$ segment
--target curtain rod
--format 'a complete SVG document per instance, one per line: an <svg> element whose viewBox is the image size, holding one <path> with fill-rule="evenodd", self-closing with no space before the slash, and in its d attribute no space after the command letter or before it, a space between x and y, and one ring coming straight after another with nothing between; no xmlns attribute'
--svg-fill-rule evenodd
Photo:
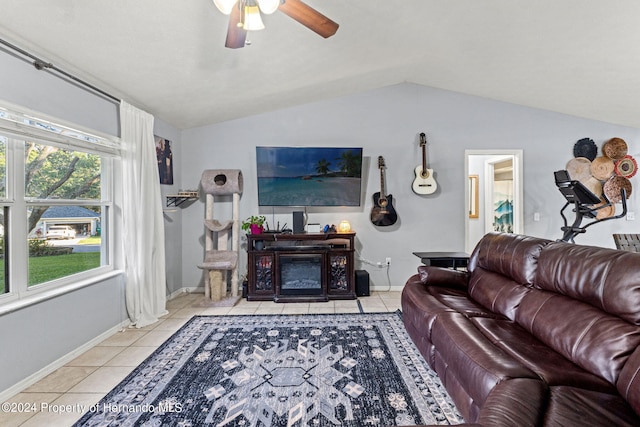
<svg viewBox="0 0 640 427"><path fill-rule="evenodd" d="M36 69L41 70L49 69L57 72L58 73L88 89L101 95L111 101L117 104L120 104L121 100L105 91L73 75L72 75L57 67L53 64L45 61L19 47L12 44L3 39L0 38L0 43L21 54L33 60L33 64Z"/></svg>

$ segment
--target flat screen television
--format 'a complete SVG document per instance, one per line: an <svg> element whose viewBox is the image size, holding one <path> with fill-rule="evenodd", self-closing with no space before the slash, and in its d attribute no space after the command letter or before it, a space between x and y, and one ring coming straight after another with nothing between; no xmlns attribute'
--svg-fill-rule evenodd
<svg viewBox="0 0 640 427"><path fill-rule="evenodd" d="M326 147L256 147L256 154L258 185L258 202L260 206L361 206L362 159L362 148Z"/></svg>

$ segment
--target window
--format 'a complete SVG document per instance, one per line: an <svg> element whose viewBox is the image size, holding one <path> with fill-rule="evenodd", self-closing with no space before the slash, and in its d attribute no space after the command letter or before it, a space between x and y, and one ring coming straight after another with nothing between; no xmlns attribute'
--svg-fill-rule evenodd
<svg viewBox="0 0 640 427"><path fill-rule="evenodd" d="M29 252L28 275L28 287L98 267L101 265L101 185L101 158L97 155L29 141L24 143L25 171L25 197L27 201L27 235ZM48 204L40 204L45 200Z"/></svg>
<svg viewBox="0 0 640 427"><path fill-rule="evenodd" d="M9 292L9 289L6 277L8 271L7 262L8 258L5 249L5 229L7 228L8 212L8 208L5 206L0 206L0 296ZM0 200L6 200L6 180L7 138L0 135Z"/></svg>
<svg viewBox="0 0 640 427"><path fill-rule="evenodd" d="M117 155L117 138L96 136L94 132L89 133L64 124L56 124L54 120L0 108L0 257L0 304L5 300L21 299L41 290L54 288L112 269L108 242L110 233L109 226L113 200L110 169Z"/></svg>

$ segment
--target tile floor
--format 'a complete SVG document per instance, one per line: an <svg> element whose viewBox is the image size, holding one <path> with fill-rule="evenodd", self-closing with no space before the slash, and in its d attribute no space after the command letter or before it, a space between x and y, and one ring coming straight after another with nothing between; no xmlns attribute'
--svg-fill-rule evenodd
<svg viewBox="0 0 640 427"><path fill-rule="evenodd" d="M201 294L183 294L168 302L167 308L170 313L154 324L142 329L130 329L116 333L43 379L7 401L15 409L23 409L17 414L0 410L0 426L7 427L19 426L30 427L36 426L63 427L72 425L90 406L95 404L123 379L161 344L194 315L228 315L330 313L345 313L364 312L393 312L400 309L400 292L374 292L368 297L361 297L357 300L335 301L324 303L295 303L249 302L242 299L233 307L221 308L217 307L203 308L194 306L205 297Z"/></svg>

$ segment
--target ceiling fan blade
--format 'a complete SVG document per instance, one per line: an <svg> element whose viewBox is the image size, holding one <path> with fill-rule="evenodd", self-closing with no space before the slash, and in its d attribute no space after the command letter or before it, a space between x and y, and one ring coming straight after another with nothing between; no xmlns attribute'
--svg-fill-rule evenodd
<svg viewBox="0 0 640 427"><path fill-rule="evenodd" d="M234 6L230 14L227 35L225 45L225 47L235 49L244 47L246 39L247 31L243 28L237 25L241 22L241 12L240 7Z"/></svg>
<svg viewBox="0 0 640 427"><path fill-rule="evenodd" d="M288 16L325 38L327 38L335 34L340 24L338 24L311 7L299 0L286 0L279 6L279 10Z"/></svg>

